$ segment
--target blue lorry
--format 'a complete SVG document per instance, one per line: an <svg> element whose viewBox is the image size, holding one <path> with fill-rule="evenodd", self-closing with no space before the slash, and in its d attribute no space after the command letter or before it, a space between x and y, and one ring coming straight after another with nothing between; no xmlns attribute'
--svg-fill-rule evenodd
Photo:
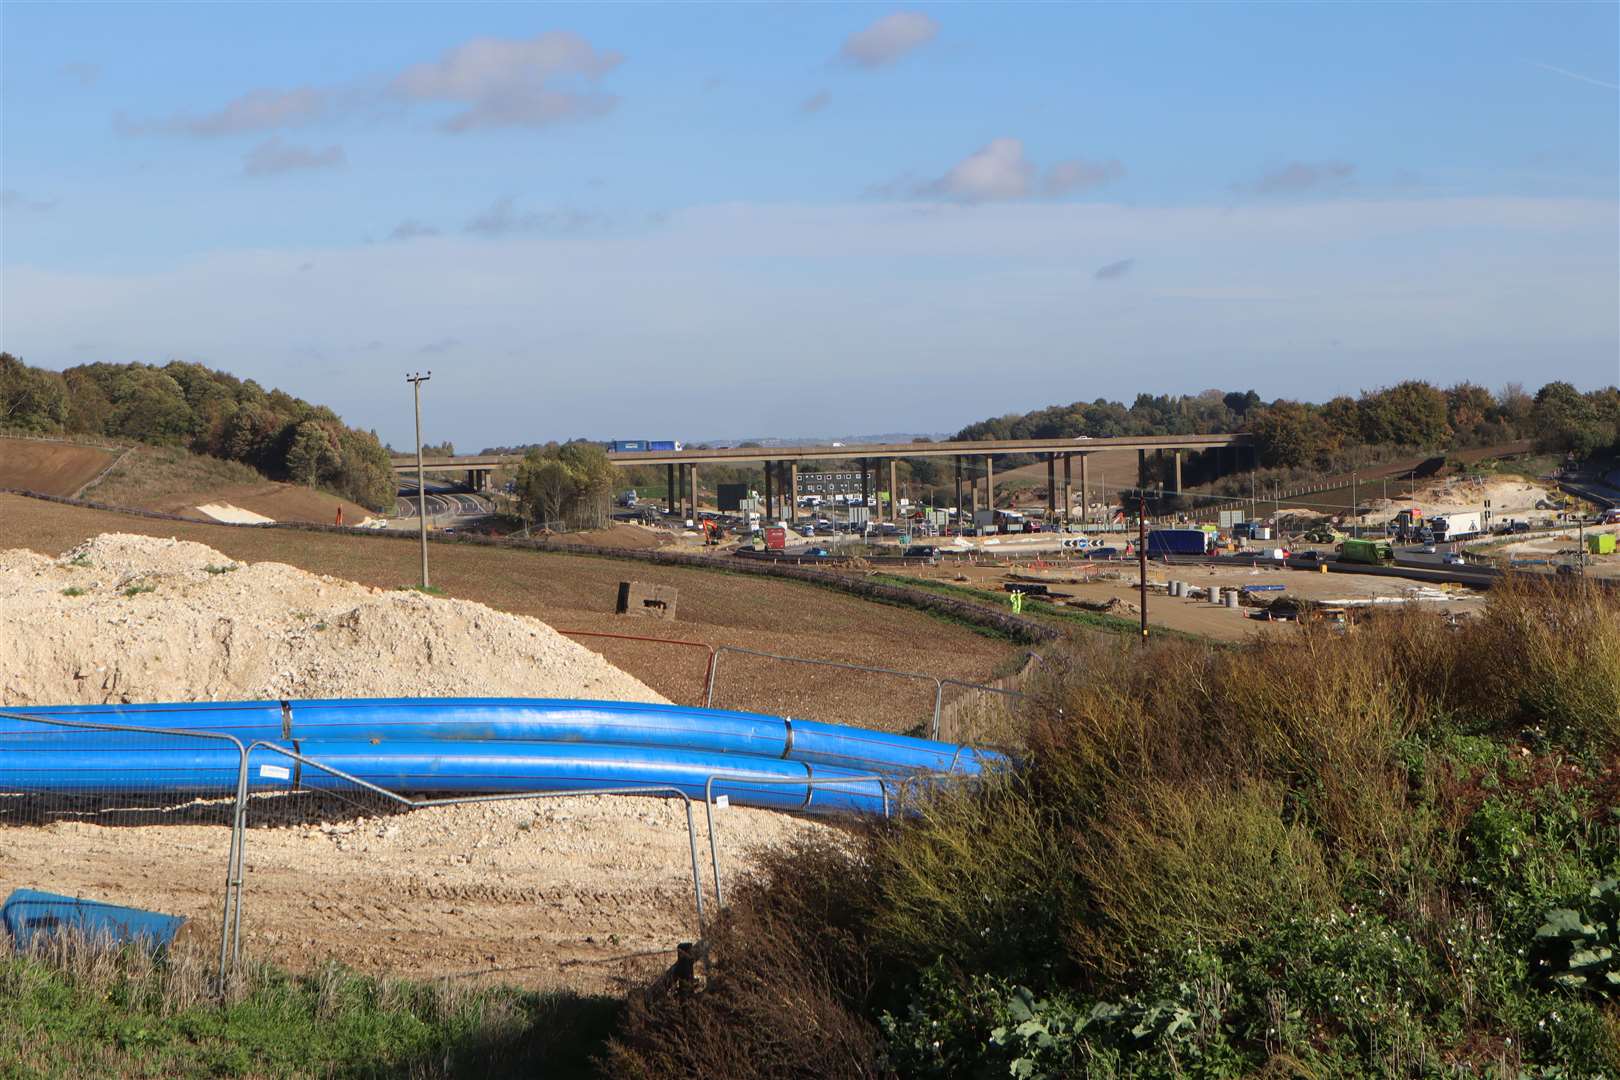
<svg viewBox="0 0 1620 1080"><path fill-rule="evenodd" d="M1170 555L1201 556L1207 554L1210 534L1200 529L1184 528L1182 529L1154 529L1147 534L1147 555L1152 556L1166 556Z"/></svg>

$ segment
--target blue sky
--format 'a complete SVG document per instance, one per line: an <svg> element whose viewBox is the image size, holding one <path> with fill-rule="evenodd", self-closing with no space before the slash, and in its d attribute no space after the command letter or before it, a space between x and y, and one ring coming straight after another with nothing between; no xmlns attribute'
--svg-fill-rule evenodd
<svg viewBox="0 0 1620 1080"><path fill-rule="evenodd" d="M2 346L37 364L192 358L319 400L399 444L410 434L404 370L431 366L429 433L469 447L555 437L677 437L952 429L985 415L1083 398L1227 388L1318 398L1408 378L1598 385L1620 380L1620 8L1613 4L1189 5L4 5Z"/></svg>

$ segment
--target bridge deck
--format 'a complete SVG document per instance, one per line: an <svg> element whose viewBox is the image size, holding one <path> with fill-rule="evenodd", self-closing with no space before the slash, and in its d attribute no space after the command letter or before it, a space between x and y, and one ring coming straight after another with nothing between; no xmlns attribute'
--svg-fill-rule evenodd
<svg viewBox="0 0 1620 1080"><path fill-rule="evenodd" d="M1019 454L1071 453L1084 454L1112 450L1200 450L1251 445L1250 435L1234 434L1075 439L1033 439L884 444L753 447L734 447L658 452L617 453L609 455L614 464L623 467L646 465L852 460L871 458L972 456L977 457ZM523 455L507 454L424 458L423 468L433 470L484 469L519 463ZM404 472L416 469L416 458L394 458L394 470Z"/></svg>

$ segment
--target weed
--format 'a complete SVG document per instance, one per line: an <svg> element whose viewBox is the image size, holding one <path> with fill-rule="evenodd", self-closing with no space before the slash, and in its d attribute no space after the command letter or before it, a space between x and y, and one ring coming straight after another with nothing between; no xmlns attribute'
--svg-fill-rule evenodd
<svg viewBox="0 0 1620 1080"><path fill-rule="evenodd" d="M447 595L444 590L439 587L430 585L425 586L418 584L397 585L397 591L412 591L434 596L443 596Z"/></svg>
<svg viewBox="0 0 1620 1080"><path fill-rule="evenodd" d="M220 575L236 571L241 568L239 564L228 564L226 565L208 565L203 568L205 572L211 575Z"/></svg>
<svg viewBox="0 0 1620 1080"><path fill-rule="evenodd" d="M86 594L86 589L76 586L70 586L61 590L61 594L65 596L74 597L82 596Z"/></svg>
<svg viewBox="0 0 1620 1080"><path fill-rule="evenodd" d="M154 583L137 582L124 589L122 593L126 598L136 596L145 593L155 592L157 587Z"/></svg>

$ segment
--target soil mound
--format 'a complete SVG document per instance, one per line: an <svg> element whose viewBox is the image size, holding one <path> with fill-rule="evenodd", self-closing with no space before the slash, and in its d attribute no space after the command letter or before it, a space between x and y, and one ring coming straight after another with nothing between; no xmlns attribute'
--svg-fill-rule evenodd
<svg viewBox="0 0 1620 1080"><path fill-rule="evenodd" d="M477 603L399 590L378 590L277 563L239 563L200 543L127 534L103 534L53 560L26 550L0 551L0 701L9 705L358 696L550 696L657 702L665 700L646 685L536 619L499 612Z"/></svg>

